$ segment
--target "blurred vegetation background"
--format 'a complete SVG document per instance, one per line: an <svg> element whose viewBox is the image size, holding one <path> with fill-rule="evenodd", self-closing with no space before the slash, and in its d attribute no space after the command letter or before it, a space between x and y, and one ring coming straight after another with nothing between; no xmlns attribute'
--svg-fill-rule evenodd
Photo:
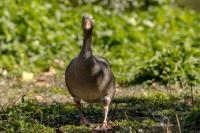
<svg viewBox="0 0 200 133"><path fill-rule="evenodd" d="M93 47L94 53L102 56L108 59L111 64L118 83L131 85L146 82L155 81L164 84L171 83L175 83L180 80L197 84L199 83L200 75L200 17L199 13L180 6L173 0L119 0L115 1L109 0L81 0L77 1L69 0L52 0L48 1L42 0L1 0L0 6L0 77L20 77L23 72L29 72L37 74L48 70L51 66L62 75L65 68L71 59L77 55L82 45L83 35L81 25L81 18L84 13L91 13L96 21L93 36ZM181 3L182 6L185 4Z"/></svg>

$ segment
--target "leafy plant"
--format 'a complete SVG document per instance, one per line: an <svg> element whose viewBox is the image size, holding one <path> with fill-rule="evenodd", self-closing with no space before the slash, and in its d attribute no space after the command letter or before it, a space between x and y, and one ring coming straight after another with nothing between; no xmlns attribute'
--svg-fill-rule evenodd
<svg viewBox="0 0 200 133"><path fill-rule="evenodd" d="M119 84L132 84L143 81L155 79L162 83L169 82L166 80L177 80L177 78L186 78L188 74L195 73L195 79L199 79L199 51L200 29L199 21L200 17L198 13L177 7L171 6L169 0L138 0L118 2L107 1L107 3L97 0L87 2L85 1L47 1L40 0L24 1L20 0L16 1L8 0L3 0L0 4L0 55L0 76L6 76L2 72L8 73L8 77L21 75L23 71L30 71L36 73L46 71L52 66L58 70L64 71L64 67L60 67L55 60L65 62L65 67L72 58L78 54L82 45L82 40L81 19L83 14L87 12L93 15L96 22L93 35L93 46L94 54L98 54L108 59L112 66L116 79Z"/></svg>

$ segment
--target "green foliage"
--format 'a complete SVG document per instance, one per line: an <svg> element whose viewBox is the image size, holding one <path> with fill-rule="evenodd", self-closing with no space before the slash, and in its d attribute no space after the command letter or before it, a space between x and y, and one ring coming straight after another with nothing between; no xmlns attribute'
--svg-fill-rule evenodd
<svg viewBox="0 0 200 133"><path fill-rule="evenodd" d="M166 84L170 81L177 81L182 80L179 78L183 78L189 81L187 82L189 83L199 83L200 79L199 75L198 74L200 71L200 63L199 59L200 59L199 51L194 48L189 48L180 47L168 50L165 49L161 52L157 52L155 56L146 63L146 64L137 75L136 78L135 82L139 83L145 80L153 80L161 82L165 84Z"/></svg>
<svg viewBox="0 0 200 133"><path fill-rule="evenodd" d="M106 3L96 0L90 2L69 0L67 1L55 1L33 0L29 1L19 0L3 0L0 4L0 55L0 71L6 70L10 74L21 74L22 71L28 71L37 72L46 71L51 65L58 70L65 71L55 63L56 59L66 62L66 66L73 57L77 55L82 45L82 36L81 21L82 15L86 12L92 14L96 22L93 40L93 47L94 53L97 53L109 60L111 64L118 83L125 83L129 84L140 83L149 80L156 80L162 83L170 82L169 80L175 81L181 78L186 79L192 75L196 80L200 78L195 76L199 74L199 56L200 24L199 26L200 17L197 13L176 7L172 7L169 0L146 0L114 2L110 0Z"/></svg>

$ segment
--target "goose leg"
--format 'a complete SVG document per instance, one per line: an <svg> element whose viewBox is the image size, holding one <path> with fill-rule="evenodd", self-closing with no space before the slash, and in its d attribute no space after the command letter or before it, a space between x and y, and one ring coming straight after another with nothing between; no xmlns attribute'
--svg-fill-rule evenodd
<svg viewBox="0 0 200 133"><path fill-rule="evenodd" d="M78 107L80 118L80 122L81 126L83 124L90 124L90 123L84 116L82 112L82 107L81 103L79 99L74 98L74 102L75 102L77 109Z"/></svg>
<svg viewBox="0 0 200 133"><path fill-rule="evenodd" d="M107 117L109 109L109 105L104 105L103 110L104 115L104 119L102 125L101 124L100 128L110 129L111 127L109 124L108 126Z"/></svg>
<svg viewBox="0 0 200 133"><path fill-rule="evenodd" d="M102 124L98 127L96 128L97 130L100 129L108 130L112 128L107 121L107 118L109 110L109 106L111 101L110 97L104 97L103 102L103 116L104 116Z"/></svg>

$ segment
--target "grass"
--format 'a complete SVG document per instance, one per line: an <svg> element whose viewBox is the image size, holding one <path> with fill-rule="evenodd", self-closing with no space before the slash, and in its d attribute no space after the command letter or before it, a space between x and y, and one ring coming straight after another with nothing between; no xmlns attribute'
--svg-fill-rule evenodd
<svg viewBox="0 0 200 133"><path fill-rule="evenodd" d="M183 101L178 97L174 96L173 99L166 94L158 92L148 96L137 97L136 96L128 97L116 97L113 101L110 112L109 119L113 127L113 131L124 132L137 132L141 131L146 132L160 132L165 130L169 130L173 132L178 132L178 126L176 116L177 115L180 122L182 131L185 132L194 131L194 132L198 130L193 128L198 126L198 123L191 125L188 125L192 123L186 123L185 118L189 116L192 106L189 104ZM14 106L2 107L1 111L0 124L0 131L13 132L11 131L20 132L27 132L25 131L34 132L54 132L60 130L68 132L85 132L92 131L94 127L101 123L102 115L101 106L97 105L98 104L92 105L85 104L84 109L84 114L93 124L89 126L79 126L79 120L78 111L71 102L64 103L57 103L57 102L48 104L39 102L34 100L25 100Z"/></svg>
<svg viewBox="0 0 200 133"><path fill-rule="evenodd" d="M101 104L94 104L92 105L84 103L84 108L83 110L86 117L93 123L89 126L79 125L79 118L78 111L75 107L71 97L65 89L62 83L63 82L61 77L54 77L54 82L51 81L52 77L47 76L43 82L42 86L37 87L39 81L35 78L34 82L25 83L22 81L18 82L4 81L12 85L7 87L1 85L1 100L3 99L6 101L1 101L0 120L0 131L11 132L90 132L102 122L102 111ZM176 116L177 114L182 132L195 132L199 130L199 117L200 99L198 99L199 91L196 92L193 96L194 103L192 103L192 97L190 93L186 93L180 91L182 89L173 89L174 86L166 87L158 84L150 85L143 84L143 85L124 87L117 87L117 92L110 107L109 120L113 128L111 132L162 132L166 131L179 132ZM170 87L172 92L168 91ZM49 86L44 85L49 83ZM42 75L38 78L41 79ZM2 91L4 89L7 91Z"/></svg>

